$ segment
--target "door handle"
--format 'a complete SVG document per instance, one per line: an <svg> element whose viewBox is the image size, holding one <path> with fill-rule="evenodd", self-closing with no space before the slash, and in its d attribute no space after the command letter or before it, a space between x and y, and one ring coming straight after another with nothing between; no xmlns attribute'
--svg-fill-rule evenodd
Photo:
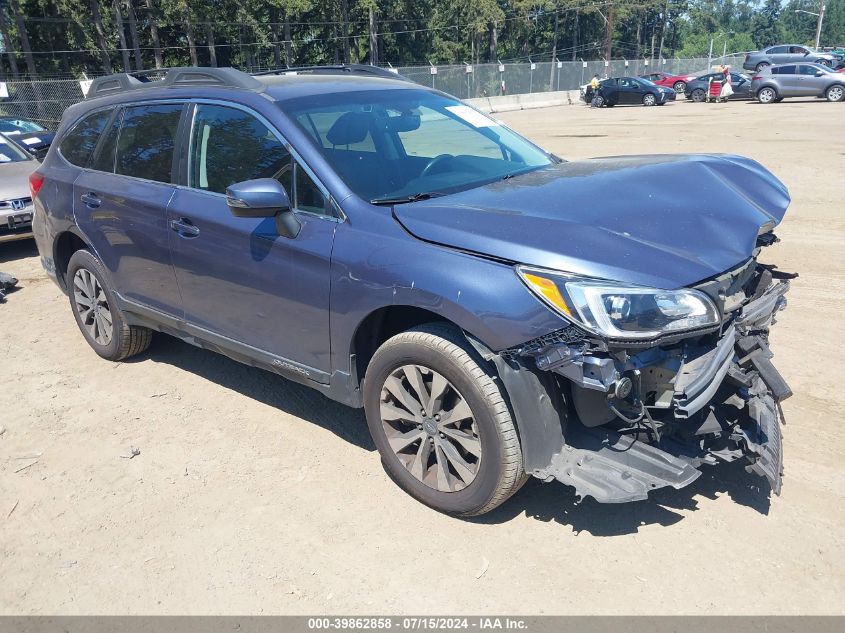
<svg viewBox="0 0 845 633"><path fill-rule="evenodd" d="M200 232L199 228L194 225L191 221L186 218L181 218L177 219L170 220L170 228L176 232L182 237L187 238L191 238L199 236Z"/></svg>
<svg viewBox="0 0 845 633"><path fill-rule="evenodd" d="M101 201L99 197L93 192L89 192L81 195L80 199L87 207L92 208L97 208L101 206Z"/></svg>

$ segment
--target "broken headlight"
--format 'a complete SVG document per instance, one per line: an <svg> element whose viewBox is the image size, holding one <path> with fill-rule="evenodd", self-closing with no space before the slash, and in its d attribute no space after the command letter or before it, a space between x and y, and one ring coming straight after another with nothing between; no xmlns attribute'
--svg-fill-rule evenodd
<svg viewBox="0 0 845 633"><path fill-rule="evenodd" d="M666 290L621 284L609 281L571 276L518 265L517 270L520 277L535 294L566 317L598 335L615 339L651 339L675 333L718 325L720 321L718 310L711 299L700 291L688 289Z"/></svg>

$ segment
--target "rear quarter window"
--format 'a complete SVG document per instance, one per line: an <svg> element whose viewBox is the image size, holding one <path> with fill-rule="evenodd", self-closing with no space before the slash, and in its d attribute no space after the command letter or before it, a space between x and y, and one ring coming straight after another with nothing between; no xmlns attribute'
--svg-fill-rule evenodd
<svg viewBox="0 0 845 633"><path fill-rule="evenodd" d="M88 115L71 128L61 141L59 148L60 152L65 159L72 164L81 167L85 167L96 145L103 130L111 115L111 109L94 112Z"/></svg>

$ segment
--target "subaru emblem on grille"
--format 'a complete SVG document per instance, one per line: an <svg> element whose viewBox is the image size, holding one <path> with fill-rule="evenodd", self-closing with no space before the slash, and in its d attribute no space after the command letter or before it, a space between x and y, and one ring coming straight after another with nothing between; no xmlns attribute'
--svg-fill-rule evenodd
<svg viewBox="0 0 845 633"><path fill-rule="evenodd" d="M10 202L12 209L17 210L21 210L25 208L26 206L26 201L23 199L19 199L15 200L11 200Z"/></svg>

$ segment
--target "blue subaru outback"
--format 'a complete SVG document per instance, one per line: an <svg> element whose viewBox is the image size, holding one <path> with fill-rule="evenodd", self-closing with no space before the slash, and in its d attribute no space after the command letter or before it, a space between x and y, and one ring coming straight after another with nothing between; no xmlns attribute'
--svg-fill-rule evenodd
<svg viewBox="0 0 845 633"><path fill-rule="evenodd" d="M49 153L31 180L35 235L43 266L66 294L82 334L97 354L113 362L147 350L154 332L162 332L307 385L349 406L365 408L368 425L387 472L405 491L439 511L465 516L483 514L505 501L531 476L574 486L577 495L608 503L645 499L651 490L693 483L703 466L741 459L778 494L783 476L779 402L792 393L771 362L768 334L793 276L756 259L776 238L772 231L790 203L786 188L760 164L737 156L696 155L618 157L569 162L556 158L491 118L447 95L367 68L346 67L253 76L231 69L173 68L157 81L143 75L115 75L95 80L85 101L68 109Z"/></svg>

